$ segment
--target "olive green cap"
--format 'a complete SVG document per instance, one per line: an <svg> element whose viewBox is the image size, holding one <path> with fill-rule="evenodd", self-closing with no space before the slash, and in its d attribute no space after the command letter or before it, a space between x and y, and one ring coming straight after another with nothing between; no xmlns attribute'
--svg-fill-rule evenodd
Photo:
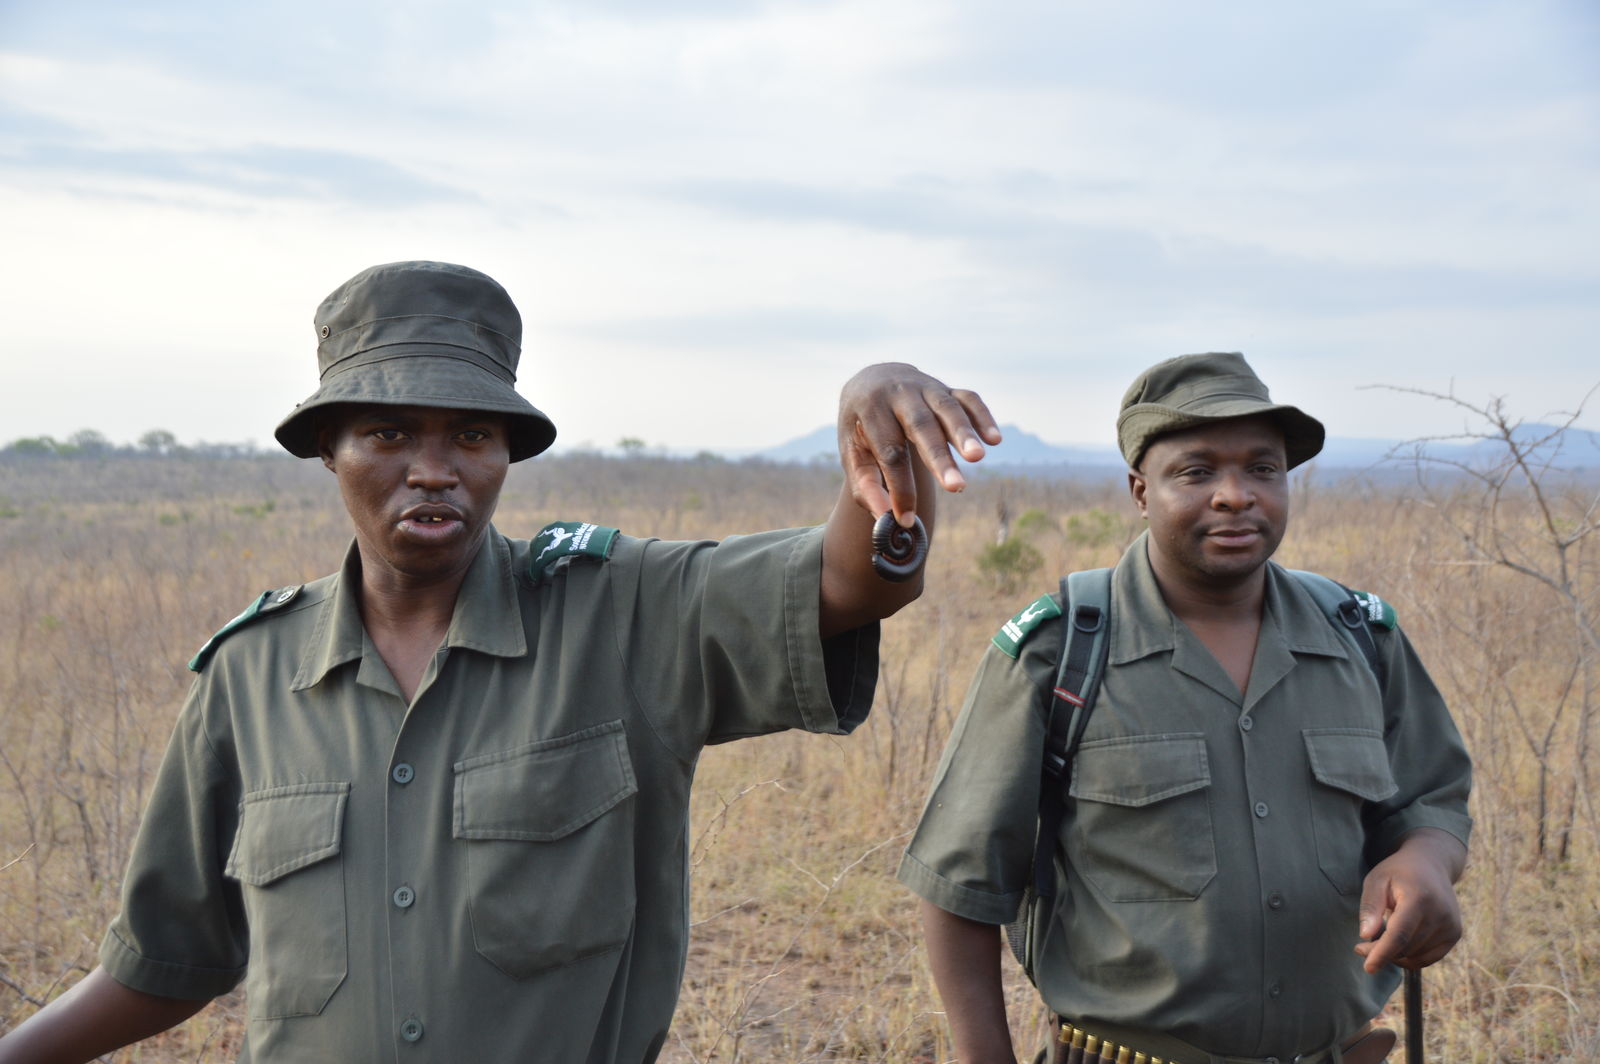
<svg viewBox="0 0 1600 1064"><path fill-rule="evenodd" d="M1324 425L1292 405L1273 404L1267 388L1240 353L1207 353L1178 356L1153 366L1136 379L1123 398L1117 424L1119 446L1130 468L1136 468L1149 445L1159 436L1215 422L1243 417L1267 416L1276 422L1284 434L1288 468L1293 468L1321 452L1325 436Z"/></svg>
<svg viewBox="0 0 1600 1064"><path fill-rule="evenodd" d="M371 266L340 286L321 303L315 316L321 387L280 423L274 435L296 457L316 457L320 416L335 404L397 405L490 411L508 416L510 461L519 461L548 449L557 434L552 421L514 390L521 343L521 317L506 291L489 276L467 267L440 262L410 261Z"/></svg>

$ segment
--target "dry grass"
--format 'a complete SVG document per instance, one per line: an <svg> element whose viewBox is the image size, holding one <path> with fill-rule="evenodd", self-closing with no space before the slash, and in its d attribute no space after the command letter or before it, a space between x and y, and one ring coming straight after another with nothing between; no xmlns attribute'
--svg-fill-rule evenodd
<svg viewBox="0 0 1600 1064"><path fill-rule="evenodd" d="M911 898L891 877L971 670L996 625L1064 570L1111 563L1137 529L1119 486L988 478L944 509L926 597L885 626L884 672L873 718L850 740L784 735L710 749L703 758L695 804L694 937L678 1020L663 1059L676 1063L744 1060L933 1062L952 1056L925 966ZM17 1022L92 966L156 761L188 680L182 663L204 637L263 589L315 577L335 566L348 532L329 477L313 464L268 460L0 463L0 738L0 1029ZM1296 524L1280 560L1329 573L1391 599L1450 700L1477 761L1475 853L1462 890L1470 928L1461 947L1429 975L1430 1051L1450 1061L1589 1061L1600 1058L1600 834L1580 753L1593 737L1594 668L1573 672L1581 647L1552 592L1501 568L1448 564L1465 556L1436 511L1398 486L1312 483L1301 489ZM836 472L575 457L533 463L512 475L497 523L524 536L551 519L590 519L667 537L709 536L820 520L838 488ZM236 1054L241 1001L229 999L171 1034L116 1056L121 1061L223 1061ZM1014 529L1042 553L1044 569L1013 592L978 570L1003 501ZM1040 1013L1025 984L1007 965L1019 1045L1032 1045ZM1590 554L1576 584L1593 609L1599 592Z"/></svg>

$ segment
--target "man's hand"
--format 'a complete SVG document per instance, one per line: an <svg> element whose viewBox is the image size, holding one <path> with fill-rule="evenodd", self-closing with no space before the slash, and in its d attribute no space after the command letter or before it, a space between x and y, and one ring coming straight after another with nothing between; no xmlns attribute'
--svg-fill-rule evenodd
<svg viewBox="0 0 1600 1064"><path fill-rule="evenodd" d="M1375 866L1365 879L1360 903L1357 953L1365 958L1364 969L1374 974L1390 963L1413 969L1426 968L1446 955L1463 933L1460 911L1453 885L1464 868L1466 852L1462 843L1449 833L1433 828L1421 828L1406 835L1395 853Z"/></svg>
<svg viewBox="0 0 1600 1064"><path fill-rule="evenodd" d="M840 498L827 522L820 603L820 634L825 638L889 616L921 594L921 573L902 583L889 583L872 570L871 530L876 517L890 510L904 527L919 516L932 539L936 506L934 476L946 491L960 491L966 484L951 454L952 446L968 461L978 461L984 455L984 442L999 443L1001 434L983 401L973 391L953 390L912 366L892 363L870 366L853 376L842 390L837 433L845 476Z"/></svg>
<svg viewBox="0 0 1600 1064"><path fill-rule="evenodd" d="M900 524L909 527L920 502L913 455L934 474L945 491L960 492L966 481L951 456L952 445L967 461L976 462L985 455L984 443L999 444L1002 436L982 398L970 390L952 388L907 364L887 363L867 367L852 377L842 390L838 421L839 449L847 484L856 503L874 518L891 508Z"/></svg>

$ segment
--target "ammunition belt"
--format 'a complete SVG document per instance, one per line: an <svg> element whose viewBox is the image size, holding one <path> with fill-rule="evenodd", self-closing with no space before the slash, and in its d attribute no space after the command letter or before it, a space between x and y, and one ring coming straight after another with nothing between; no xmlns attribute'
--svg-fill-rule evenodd
<svg viewBox="0 0 1600 1064"><path fill-rule="evenodd" d="M1167 1035L1100 1023L1083 1025L1061 1019L1057 1051L1051 1059L1062 1064L1334 1064L1339 1058L1335 1047L1331 1046L1314 1052L1286 1057L1246 1057L1212 1054Z"/></svg>

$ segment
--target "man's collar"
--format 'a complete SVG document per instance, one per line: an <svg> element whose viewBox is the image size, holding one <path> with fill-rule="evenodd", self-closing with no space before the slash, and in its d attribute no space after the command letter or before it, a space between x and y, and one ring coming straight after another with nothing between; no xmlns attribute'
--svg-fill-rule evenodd
<svg viewBox="0 0 1600 1064"><path fill-rule="evenodd" d="M455 610L443 644L448 647L469 649L500 657L517 657L526 653L527 649L509 543L491 526L487 532L485 543L476 556L459 590Z"/></svg>
<svg viewBox="0 0 1600 1064"><path fill-rule="evenodd" d="M1174 650L1176 644L1176 635L1171 615L1163 597L1148 558L1147 547L1148 532L1143 532L1127 549L1113 572L1111 623L1109 631L1108 661L1112 664L1123 664L1158 652Z"/></svg>
<svg viewBox="0 0 1600 1064"><path fill-rule="evenodd" d="M483 545L472 562L458 592L452 619L443 641L446 647L469 649L501 657L516 657L527 651L508 542L491 526ZM297 692L315 686L335 667L361 659L368 644L360 614L361 561L357 544L352 540L340 569L332 584L304 653L291 689Z"/></svg>
<svg viewBox="0 0 1600 1064"><path fill-rule="evenodd" d="M1284 642L1288 649L1296 653L1310 653L1328 657L1349 658L1348 646L1328 616L1295 577L1275 563L1270 563L1268 575L1268 616L1275 617Z"/></svg>

